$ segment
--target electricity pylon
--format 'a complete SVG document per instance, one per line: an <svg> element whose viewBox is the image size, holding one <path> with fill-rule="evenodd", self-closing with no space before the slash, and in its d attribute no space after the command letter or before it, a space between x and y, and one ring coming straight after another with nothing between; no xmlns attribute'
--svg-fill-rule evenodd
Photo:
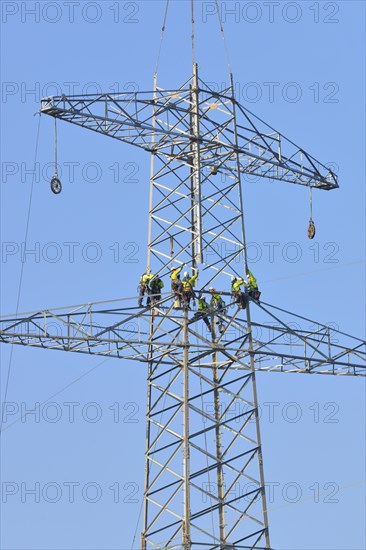
<svg viewBox="0 0 366 550"><path fill-rule="evenodd" d="M129 299L108 303L90 303L63 310L47 310L1 319L0 342L139 361L147 366L146 457L141 550L170 548L226 550L270 548L256 380L256 371L354 376L365 376L365 342L320 324L307 329L293 328L293 321L303 322L304 318L255 300L244 309L233 303L223 311L211 307L212 332L202 332L201 321L193 322L188 308L175 309L173 293L167 291L153 307L138 308ZM332 171L235 101L233 83L220 93L214 92L199 78L197 65L193 64L193 75L177 90L163 90L155 82L153 92L141 92L50 97L42 100L40 112L144 149L151 154L150 198L147 255L147 269L166 277L172 266L185 266L191 273L199 269L201 291L205 293L213 283L222 295L229 294L231 276L243 276L247 266L241 174L245 173L329 191L339 186ZM223 331L215 331L217 318Z"/></svg>

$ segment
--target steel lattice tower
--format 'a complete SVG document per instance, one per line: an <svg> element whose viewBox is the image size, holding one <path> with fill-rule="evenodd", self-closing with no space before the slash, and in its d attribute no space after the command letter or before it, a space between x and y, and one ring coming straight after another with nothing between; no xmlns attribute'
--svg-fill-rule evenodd
<svg viewBox="0 0 366 550"><path fill-rule="evenodd" d="M291 329L291 320L304 318L253 299L245 310L233 304L229 313L211 309L213 331L202 333L200 321L193 323L188 309L174 309L172 292L167 292L154 308L139 308L125 301L85 304L70 310L47 310L1 319L0 342L140 361L147 366L146 458L143 525L140 548L224 549L270 549L255 371L365 376L365 342L318 323L318 330L308 331ZM194 62L192 75L179 89L165 90L158 87L155 79L153 91L127 93L52 97L42 100L40 112L144 149L151 154L150 196L147 269L168 277L171 267L184 265L192 272L199 269L202 293L214 283L220 293L228 295L231 275L242 276L247 267L241 175L245 173L329 191L338 187L337 178L328 168L238 103L235 98L232 77L230 86L220 93L214 92L199 78L198 67ZM298 339L303 349L294 353L288 337ZM214 320L219 317L224 326L224 333L216 333ZM249 489L233 497L233 488L239 483ZM336 331L344 343L335 345L333 336ZM59 323L60 331L54 329L55 320Z"/></svg>

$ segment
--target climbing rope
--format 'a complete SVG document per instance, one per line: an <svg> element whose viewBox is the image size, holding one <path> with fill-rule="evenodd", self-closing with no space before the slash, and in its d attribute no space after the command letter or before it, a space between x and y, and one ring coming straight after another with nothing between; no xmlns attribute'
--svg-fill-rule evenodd
<svg viewBox="0 0 366 550"><path fill-rule="evenodd" d="M232 71L231 67L230 58L228 47L225 35L221 17L220 12L219 3L218 5L218 0L215 0L220 30L221 36L223 41L226 59L228 66L229 74L232 75Z"/></svg>
<svg viewBox="0 0 366 550"><path fill-rule="evenodd" d="M54 158L55 170L55 174L58 175L57 160L57 120L55 116L54 121Z"/></svg>
<svg viewBox="0 0 366 550"><path fill-rule="evenodd" d="M37 160L39 139L40 129L40 124L41 116L39 113L38 125L36 137L36 143L34 156L33 171L32 180L29 199L25 233L24 242L24 250L28 249L27 248L27 243L29 230L31 210L34 186L36 179L36 164ZM4 398L3 402L5 403L7 400L8 389L11 371L13 354L14 344L11 345L9 362L5 386ZM16 315L18 314L19 308L25 263L24 258L21 258L21 267L17 298L16 309ZM3 423L3 409L1 416L0 436L1 436Z"/></svg>
<svg viewBox="0 0 366 550"><path fill-rule="evenodd" d="M169 5L170 0L166 0L162 27L156 65L155 70L155 77L158 73L161 55L165 34L168 13ZM225 55L228 67L229 74L232 75L231 65L229 51L227 42L224 30L219 7L218 0L215 0L220 31L221 36L224 46ZM194 6L194 1L196 0L191 0L190 4L191 20L191 40L192 62L192 66L196 63L195 47L195 29Z"/></svg>
<svg viewBox="0 0 366 550"><path fill-rule="evenodd" d="M191 0L191 34L192 54L192 67L194 66L195 62L195 29L194 24L195 26L194 15L194 0Z"/></svg>
<svg viewBox="0 0 366 550"><path fill-rule="evenodd" d="M166 25L168 11L169 3L170 0L166 0L165 10L161 32L160 42L158 52L157 61L155 71L155 75L157 75L159 66L160 59L162 48L164 37Z"/></svg>

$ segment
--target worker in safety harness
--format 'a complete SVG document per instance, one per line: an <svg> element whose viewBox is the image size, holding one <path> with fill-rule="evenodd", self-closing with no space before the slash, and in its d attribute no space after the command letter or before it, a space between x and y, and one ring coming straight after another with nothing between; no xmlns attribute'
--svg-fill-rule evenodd
<svg viewBox="0 0 366 550"><path fill-rule="evenodd" d="M194 315L191 321L192 322L202 319L206 325L209 331L211 332L211 325L208 318L209 305L207 303L205 297L204 297L200 294L198 297L198 310Z"/></svg>
<svg viewBox="0 0 366 550"><path fill-rule="evenodd" d="M190 300L195 297L193 286L198 277L198 271L197 269L194 275L190 276L188 271L184 272L184 277L182 281L182 291L183 299L187 308L189 309L190 307Z"/></svg>
<svg viewBox="0 0 366 550"><path fill-rule="evenodd" d="M240 304L240 306L244 309L246 308L247 302L247 298L245 292L242 292L240 288L242 285L247 286L247 281L246 283L245 279L241 278L232 277L231 284L231 291L232 295L235 299L235 303Z"/></svg>
<svg viewBox="0 0 366 550"><path fill-rule="evenodd" d="M138 288L139 292L138 307L142 307L143 298L146 293L148 295L147 300L147 307L150 303L150 298L149 294L150 294L149 284L151 280L153 277L153 275L147 271L140 277L140 280Z"/></svg>
<svg viewBox="0 0 366 550"><path fill-rule="evenodd" d="M150 284L150 296L152 304L161 300L161 291L164 286L164 284L161 278L157 275L156 275L151 279Z"/></svg>
<svg viewBox="0 0 366 550"><path fill-rule="evenodd" d="M211 300L210 304L212 308L214 308L217 312L218 316L218 320L217 325L218 323L220 333L224 332L224 326L222 318L220 317L220 313L224 313L225 304L220 295L217 293L215 288L211 287L210 286L209 291L211 294Z"/></svg>
<svg viewBox="0 0 366 550"><path fill-rule="evenodd" d="M175 267L174 266L171 270L171 287L173 292L176 293L180 294L182 291L182 284L180 278L180 273L183 269L183 265L177 268Z"/></svg>
<svg viewBox="0 0 366 550"><path fill-rule="evenodd" d="M258 288L257 281L253 274L252 273L248 268L247 270L247 277L248 281L247 285L248 289L248 295L252 298L259 300L261 293Z"/></svg>

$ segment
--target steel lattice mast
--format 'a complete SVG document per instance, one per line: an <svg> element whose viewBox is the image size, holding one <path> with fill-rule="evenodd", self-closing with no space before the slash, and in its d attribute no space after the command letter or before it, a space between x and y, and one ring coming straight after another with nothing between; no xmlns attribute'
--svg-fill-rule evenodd
<svg viewBox="0 0 366 550"><path fill-rule="evenodd" d="M147 423L143 528L141 535L141 550L151 548L270 549L255 371L365 376L365 342L320 324L314 331L291 328L291 319L304 319L268 304L254 302L244 310L235 305L225 313L211 309L213 332L202 332L200 324L192 323L188 310L175 310L169 291L154 308L137 309L130 300L82 305L67 309L38 311L1 320L0 342L139 361L147 365ZM193 76L177 90L160 89L155 81L153 92L51 97L42 100L40 112L144 149L151 154L150 196L147 268L165 277L173 266L184 265L193 272L200 268L200 287L204 293L213 282L224 296L232 275L242 276L247 267L243 204L241 192L241 174L245 173L326 190L338 187L337 178L328 168L235 101L232 78L229 88L220 93L214 92L199 78L197 65L193 64ZM223 334L216 334L214 320L219 317L224 326ZM246 489L234 496L233 489L239 484ZM291 344L295 338L297 343L295 354ZM335 333L344 343L335 342Z"/></svg>

